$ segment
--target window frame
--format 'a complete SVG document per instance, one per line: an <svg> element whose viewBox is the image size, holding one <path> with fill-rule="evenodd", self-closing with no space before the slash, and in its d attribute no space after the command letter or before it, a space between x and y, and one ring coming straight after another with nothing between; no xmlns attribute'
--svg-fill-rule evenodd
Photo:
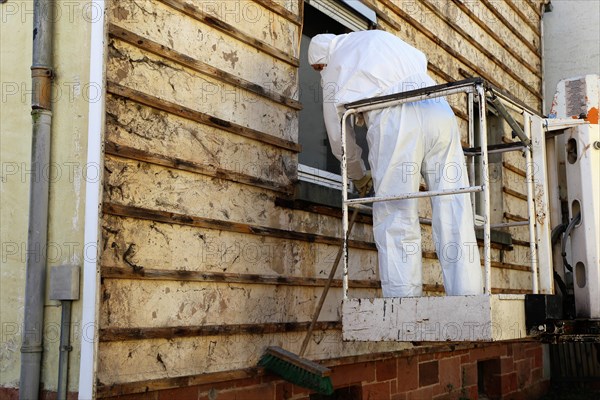
<svg viewBox="0 0 600 400"><path fill-rule="evenodd" d="M372 10L365 5L361 3L361 7L357 7L347 0L304 0L305 5L309 5L329 18L335 21L351 31L367 30L373 28L377 24L375 11ZM298 180L311 185L317 185L340 191L342 188L342 175L305 164L298 161ZM304 27L302 34L304 36Z"/></svg>

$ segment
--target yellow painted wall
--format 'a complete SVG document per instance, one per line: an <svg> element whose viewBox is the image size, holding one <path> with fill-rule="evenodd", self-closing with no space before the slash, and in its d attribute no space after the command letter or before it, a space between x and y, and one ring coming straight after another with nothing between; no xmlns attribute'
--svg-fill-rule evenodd
<svg viewBox="0 0 600 400"><path fill-rule="evenodd" d="M0 274L0 387L18 387L20 368L20 351L25 283L25 264L30 176L27 172L30 167L31 137L31 80L30 75L33 20L33 1L10 1L0 5L1 75L1 150L2 180L0 190L0 239L2 246ZM83 245L85 177L93 178L98 171L93 167L86 167L88 98L91 91L88 84L90 20L95 17L89 1L58 1L55 10L54 68L56 76L53 86L53 110L51 164L45 170L50 180L48 247L48 267L65 264L83 266ZM58 302L49 300L46 295L43 379L44 390L56 390L58 363L60 308ZM76 391L78 387L80 302L74 302L73 315L71 366L69 391Z"/></svg>

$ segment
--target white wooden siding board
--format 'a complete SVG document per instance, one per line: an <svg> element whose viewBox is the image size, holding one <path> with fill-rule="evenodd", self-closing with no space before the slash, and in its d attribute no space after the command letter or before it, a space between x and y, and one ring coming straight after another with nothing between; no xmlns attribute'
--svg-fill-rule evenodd
<svg viewBox="0 0 600 400"><path fill-rule="evenodd" d="M343 301L343 340L368 341L434 341L490 341L518 339L526 337L524 307L524 295L497 295L483 296L461 296L402 298L351 299Z"/></svg>

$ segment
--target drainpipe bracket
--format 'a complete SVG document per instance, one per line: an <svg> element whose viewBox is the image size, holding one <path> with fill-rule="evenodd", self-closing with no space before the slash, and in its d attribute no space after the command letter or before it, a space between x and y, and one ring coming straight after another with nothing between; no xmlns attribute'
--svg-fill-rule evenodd
<svg viewBox="0 0 600 400"><path fill-rule="evenodd" d="M33 88L32 93L32 109L38 109L51 110L52 106L52 81L54 77L54 73L51 68L44 66L31 66L31 75Z"/></svg>

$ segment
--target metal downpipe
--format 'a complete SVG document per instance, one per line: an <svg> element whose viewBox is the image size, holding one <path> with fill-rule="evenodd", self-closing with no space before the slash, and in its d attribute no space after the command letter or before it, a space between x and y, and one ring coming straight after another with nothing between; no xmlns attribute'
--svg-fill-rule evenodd
<svg viewBox="0 0 600 400"><path fill-rule="evenodd" d="M52 112L51 101L52 66L53 50L52 46L53 30L53 0L35 0L34 5L34 12L32 74L32 142L28 234L26 261L26 276L21 355L21 364L19 398L23 400L36 400L39 396L43 343L44 308L46 279L46 255L48 216L49 176L43 176L49 165L50 157Z"/></svg>

